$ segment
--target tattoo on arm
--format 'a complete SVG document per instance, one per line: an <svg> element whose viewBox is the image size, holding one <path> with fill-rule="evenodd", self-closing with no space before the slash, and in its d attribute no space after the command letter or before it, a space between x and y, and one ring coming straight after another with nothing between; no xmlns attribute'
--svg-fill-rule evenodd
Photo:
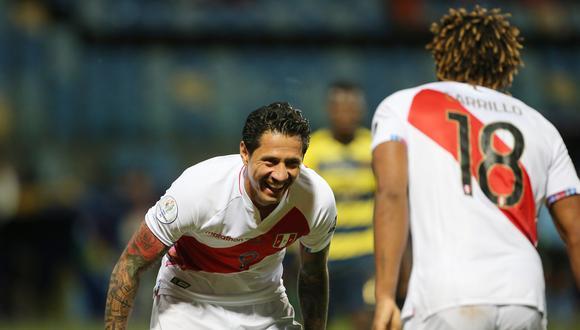
<svg viewBox="0 0 580 330"><path fill-rule="evenodd" d="M328 292L328 278L327 261L328 247L321 251L316 253L310 253L302 246L302 265L299 276L298 285L300 304L303 316L305 330L314 329L325 329L327 318L329 293Z"/></svg>
<svg viewBox="0 0 580 330"><path fill-rule="evenodd" d="M127 323L137 291L139 283L139 277L143 270L157 261L166 252L168 248L154 236L145 223L142 223L140 228L134 235L128 244L114 268L110 280L105 312L105 329L110 330L121 330L126 328Z"/></svg>

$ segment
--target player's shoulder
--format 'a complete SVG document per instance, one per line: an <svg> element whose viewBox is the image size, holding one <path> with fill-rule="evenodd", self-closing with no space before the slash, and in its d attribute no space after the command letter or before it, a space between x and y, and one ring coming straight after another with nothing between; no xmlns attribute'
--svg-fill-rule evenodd
<svg viewBox="0 0 580 330"><path fill-rule="evenodd" d="M553 123L548 120L542 113L533 107L529 105L522 100L518 98L508 95L512 99L517 103L518 107L522 112L524 114L532 120L545 131L552 132L557 132L557 130L553 124Z"/></svg>
<svg viewBox="0 0 580 330"><path fill-rule="evenodd" d="M205 189L212 187L218 188L226 181L231 181L231 178L235 177L238 171L243 165L240 154L231 154L233 155L217 156L200 162L188 167L176 181L177 183L188 186L192 190L196 190L196 188Z"/></svg>
<svg viewBox="0 0 580 330"><path fill-rule="evenodd" d="M305 166L302 166L300 174L293 187L292 192L295 197L300 197L296 200L302 200L306 201L311 200L316 200L317 202L325 205L330 203L334 204L334 195L328 183L315 171Z"/></svg>
<svg viewBox="0 0 580 330"><path fill-rule="evenodd" d="M455 82L452 85L455 91L459 90L472 93L473 99L477 99L480 95L484 95L486 100L490 100L495 103L500 105L500 109L508 109L505 113L500 111L498 114L503 115L502 120L509 122L523 130L522 132L534 135L545 142L547 149L550 149L550 144L561 138L555 126L539 111L519 98L515 96L497 90L482 86L475 86L463 83ZM489 113L493 116L497 114L494 112Z"/></svg>
<svg viewBox="0 0 580 330"><path fill-rule="evenodd" d="M232 154L230 155L225 155L213 157L199 162L187 168L185 172L194 174L206 171L209 169L215 169L209 172L218 172L214 170L221 169L225 169L232 168L238 166L242 162L240 154Z"/></svg>
<svg viewBox="0 0 580 330"><path fill-rule="evenodd" d="M306 218L311 228L316 227L335 219L337 213L336 204L332 190L326 181L312 169L303 167L299 177L290 190L288 202L292 207L296 207Z"/></svg>
<svg viewBox="0 0 580 330"><path fill-rule="evenodd" d="M211 158L198 163L186 169L171 185L166 194L170 195L176 199L182 210L186 206L194 213L201 219L203 214L210 214L224 208L232 198L239 196L238 189L239 183L239 179L243 165L240 155L236 154Z"/></svg>
<svg viewBox="0 0 580 330"><path fill-rule="evenodd" d="M513 117L514 121L521 117L520 120L528 122L533 128L535 132L550 134L557 133L557 130L553 124L539 111L519 98L512 95L506 94L499 91L484 87L479 86L478 89L483 89L489 94L494 95L497 99L501 99L513 104L513 113L520 115Z"/></svg>

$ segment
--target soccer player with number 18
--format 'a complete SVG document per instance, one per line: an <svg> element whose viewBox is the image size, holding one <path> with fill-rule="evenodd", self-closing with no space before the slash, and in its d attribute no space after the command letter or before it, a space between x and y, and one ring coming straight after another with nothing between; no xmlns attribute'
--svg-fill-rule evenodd
<svg viewBox="0 0 580 330"><path fill-rule="evenodd" d="M556 128L534 109L505 92L521 64L519 32L498 9L488 10L478 7L471 11L453 9L431 28L434 38L428 46L435 60L438 81L393 93L379 105L373 118L373 166L377 183L375 207L376 309L373 329L396 329L402 326L408 329L546 329L545 287L541 262L537 249L536 219L541 204L547 205L567 248L576 282L580 285L580 182L565 145ZM409 225L412 235L413 265L408 294L400 316L394 301L399 264L406 242Z"/></svg>

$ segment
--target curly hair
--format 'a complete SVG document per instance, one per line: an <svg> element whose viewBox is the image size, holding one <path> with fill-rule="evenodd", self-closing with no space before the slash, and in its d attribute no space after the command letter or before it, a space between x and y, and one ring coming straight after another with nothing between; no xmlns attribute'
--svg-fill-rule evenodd
<svg viewBox="0 0 580 330"><path fill-rule="evenodd" d="M513 78L523 64L520 53L522 47L519 28L511 26L507 18L512 16L508 13L503 14L499 8L488 10L477 5L473 11L467 12L465 8L457 9L452 9L437 22L432 23L430 31L434 34L433 40L425 47L431 51L435 61L437 78L441 80L450 80L464 82L500 90L508 88L512 84Z"/></svg>
<svg viewBox="0 0 580 330"><path fill-rule="evenodd" d="M288 102L277 102L259 108L250 113L247 118L242 133L242 140L251 155L260 145L260 139L265 132L280 133L289 136L299 136L302 142L302 153L305 154L309 146L310 134L310 125L307 119L302 115L302 111L293 107Z"/></svg>

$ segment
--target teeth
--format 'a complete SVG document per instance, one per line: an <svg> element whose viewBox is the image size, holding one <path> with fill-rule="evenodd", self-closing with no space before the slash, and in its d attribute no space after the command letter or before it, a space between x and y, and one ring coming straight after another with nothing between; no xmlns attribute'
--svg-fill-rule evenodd
<svg viewBox="0 0 580 330"><path fill-rule="evenodd" d="M276 187L266 183L266 185L269 189L274 190L280 190L284 187L283 185L281 186Z"/></svg>

